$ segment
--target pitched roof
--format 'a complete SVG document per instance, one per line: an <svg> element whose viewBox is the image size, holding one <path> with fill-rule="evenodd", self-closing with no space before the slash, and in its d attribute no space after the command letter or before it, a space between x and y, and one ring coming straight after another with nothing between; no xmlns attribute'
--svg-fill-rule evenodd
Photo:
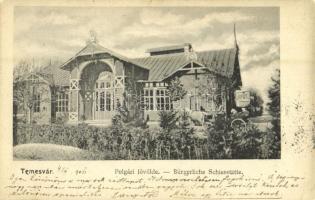
<svg viewBox="0 0 315 200"><path fill-rule="evenodd" d="M77 57L83 56L90 55L100 54L107 53L121 60L135 64L132 60L111 50L104 47L97 43L93 42L89 42L85 47L78 52L75 56L71 58L62 65L61 66L62 69L66 69L68 65L69 64ZM147 69L147 67L138 64L138 66L143 68Z"/></svg>
<svg viewBox="0 0 315 200"><path fill-rule="evenodd" d="M209 51L205 51L197 52L198 60L200 62L204 64L209 70L213 72L229 78L232 77L234 71L235 65L235 63L237 59L237 48L231 48L229 49L215 50Z"/></svg>
<svg viewBox="0 0 315 200"><path fill-rule="evenodd" d="M190 63L190 61L185 53L177 53L175 54L169 54L139 58L131 59L136 63L146 66L150 69L149 74L149 80L160 81L168 77L176 71ZM208 68L209 70L222 76L230 78L233 74L235 61L237 57L237 48L230 48L232 49L227 49L207 51L196 52L197 56L197 62Z"/></svg>
<svg viewBox="0 0 315 200"><path fill-rule="evenodd" d="M50 84L54 85L63 86L69 86L70 75L69 71L64 70L60 69L58 65L49 65L45 67L38 72L38 74L42 75L43 78L50 82Z"/></svg>
<svg viewBox="0 0 315 200"><path fill-rule="evenodd" d="M143 65L147 66L149 69L149 80L154 80L159 81L165 78L172 73L178 69L182 67L187 63L189 63L188 59L187 58L184 53L177 53L175 54L169 54L156 56L152 56L141 58L139 58L133 59L134 62Z"/></svg>
<svg viewBox="0 0 315 200"><path fill-rule="evenodd" d="M139 58L128 58L110 50L104 47L99 44L94 42L90 42L80 51L73 57L61 66L61 69L67 69L70 63L74 61L76 57L106 53L126 62L128 62L145 69L149 70L149 80L154 81L161 81L174 73L179 69L185 66L191 62L185 53L180 53L164 54L158 55ZM233 74L234 70L234 66L237 58L237 48L231 48L229 49L216 50L195 52L197 56L197 60L195 62L207 68L211 71L222 76L230 78ZM157 51L154 48L153 51Z"/></svg>

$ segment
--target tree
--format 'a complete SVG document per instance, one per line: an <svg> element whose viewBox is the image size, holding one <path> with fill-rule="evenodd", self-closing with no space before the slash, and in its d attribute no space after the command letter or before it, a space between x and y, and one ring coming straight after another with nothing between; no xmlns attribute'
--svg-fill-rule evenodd
<svg viewBox="0 0 315 200"><path fill-rule="evenodd" d="M33 110L35 105L39 102L44 102L50 100L47 96L49 88L49 86L43 86L44 79L39 78L38 72L40 68L33 63L23 60L16 65L14 69L13 97L14 101L13 100L14 106L13 106L15 116L19 112L18 109L20 108L24 111L24 116L27 116L27 122L32 124L33 120L32 118L33 116ZM39 94L40 99L37 98ZM16 116L14 119L17 120Z"/></svg>
<svg viewBox="0 0 315 200"><path fill-rule="evenodd" d="M261 116L263 112L263 104L264 102L260 94L256 89L252 88L249 89L250 95L250 105L245 108L249 111L249 116L252 117Z"/></svg>
<svg viewBox="0 0 315 200"><path fill-rule="evenodd" d="M272 126L271 130L268 134L268 138L267 139L269 147L269 153L268 157L271 158L279 158L280 156L281 144L280 139L281 141L280 118L280 70L276 69L276 74L275 76L271 78L272 82L272 86L269 88L268 92L268 96L270 100L271 101L267 103L269 113L273 118L271 122Z"/></svg>
<svg viewBox="0 0 315 200"><path fill-rule="evenodd" d="M170 133L171 130L176 128L177 126L176 124L178 120L177 112L173 110L167 111L162 110L159 112L160 122L160 126L164 131L165 129L166 133Z"/></svg>
<svg viewBox="0 0 315 200"><path fill-rule="evenodd" d="M175 77L174 79L170 81L167 88L168 90L171 101L177 101L183 99L187 92L184 88L183 85L178 77Z"/></svg>
<svg viewBox="0 0 315 200"><path fill-rule="evenodd" d="M122 104L121 104L119 99L117 99L117 111L119 114L123 122L126 123L130 121L131 120L130 117L130 113L128 108L126 104L126 102L127 101L123 100ZM124 98L125 100L126 99L126 95L124 92L123 96L124 94Z"/></svg>

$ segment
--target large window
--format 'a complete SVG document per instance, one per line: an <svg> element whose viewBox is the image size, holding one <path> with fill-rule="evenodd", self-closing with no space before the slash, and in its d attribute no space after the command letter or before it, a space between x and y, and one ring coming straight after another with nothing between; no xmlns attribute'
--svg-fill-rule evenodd
<svg viewBox="0 0 315 200"><path fill-rule="evenodd" d="M170 98L166 89L156 89L156 98L157 110L170 110L171 106Z"/></svg>
<svg viewBox="0 0 315 200"><path fill-rule="evenodd" d="M58 92L57 95L57 106L56 111L59 112L67 112L68 110L69 97L67 92Z"/></svg>
<svg viewBox="0 0 315 200"><path fill-rule="evenodd" d="M142 106L144 110L151 110L149 111L156 110L169 110L172 108L172 104L166 88L164 87L153 87L151 86L153 85L148 85L152 87L147 88L144 88L144 89L142 97L142 102L143 106Z"/></svg>
<svg viewBox="0 0 315 200"><path fill-rule="evenodd" d="M107 111L111 111L114 109L113 100L112 101L113 95L113 76L111 72L105 71L101 73L100 74L95 84L95 111L102 112ZM99 118L98 114L100 114L99 112L97 115Z"/></svg>
<svg viewBox="0 0 315 200"><path fill-rule="evenodd" d="M95 92L96 101L95 104L95 110L98 111L111 111L111 95L110 91L106 91L108 90L105 91Z"/></svg>
<svg viewBox="0 0 315 200"><path fill-rule="evenodd" d="M110 92L106 92L106 109L107 111L111 111L111 93Z"/></svg>
<svg viewBox="0 0 315 200"><path fill-rule="evenodd" d="M33 112L40 112L40 94L35 94L33 97Z"/></svg>

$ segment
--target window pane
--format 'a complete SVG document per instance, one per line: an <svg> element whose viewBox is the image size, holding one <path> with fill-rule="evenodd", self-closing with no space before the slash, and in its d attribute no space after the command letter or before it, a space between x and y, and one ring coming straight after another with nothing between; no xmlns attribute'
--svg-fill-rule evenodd
<svg viewBox="0 0 315 200"><path fill-rule="evenodd" d="M111 86L110 82L106 82L106 88L110 88Z"/></svg>
<svg viewBox="0 0 315 200"><path fill-rule="evenodd" d="M65 110L67 113L68 109L68 99L66 102L66 108Z"/></svg>
<svg viewBox="0 0 315 200"><path fill-rule="evenodd" d="M166 102L165 107L166 110L170 110L170 101L169 97L166 97L165 100L166 101L165 104Z"/></svg>
<svg viewBox="0 0 315 200"><path fill-rule="evenodd" d="M111 110L111 94L110 93L106 93L106 110L109 111Z"/></svg>
<svg viewBox="0 0 315 200"><path fill-rule="evenodd" d="M145 110L148 110L149 108L149 99L147 98L145 98Z"/></svg>
<svg viewBox="0 0 315 200"><path fill-rule="evenodd" d="M104 92L101 92L100 95L100 111L104 111L105 107L104 109L105 103Z"/></svg>
<svg viewBox="0 0 315 200"><path fill-rule="evenodd" d="M161 110L161 105L160 98L155 99L157 100L157 110Z"/></svg>
<svg viewBox="0 0 315 200"><path fill-rule="evenodd" d="M153 110L153 105L154 107L153 102L153 97L151 97L150 100L150 110Z"/></svg>

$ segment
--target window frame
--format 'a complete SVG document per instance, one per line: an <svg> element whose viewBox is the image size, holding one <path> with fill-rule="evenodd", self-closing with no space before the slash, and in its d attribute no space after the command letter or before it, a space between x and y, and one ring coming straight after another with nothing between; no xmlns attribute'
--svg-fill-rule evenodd
<svg viewBox="0 0 315 200"><path fill-rule="evenodd" d="M33 97L33 111L34 113L38 113L42 110L40 108L41 104L40 99L41 95L39 94L34 94Z"/></svg>
<svg viewBox="0 0 315 200"><path fill-rule="evenodd" d="M147 111L151 111L154 110L154 88L144 88L143 93L143 109Z"/></svg>
<svg viewBox="0 0 315 200"><path fill-rule="evenodd" d="M66 91L59 91L57 92L56 105L56 112L60 112L58 113L64 112L68 112L69 110L69 93Z"/></svg>
<svg viewBox="0 0 315 200"><path fill-rule="evenodd" d="M172 106L169 95L168 96L168 92L166 88L164 87L158 87L160 88L156 88L156 109L160 111L161 110L171 110Z"/></svg>
<svg viewBox="0 0 315 200"><path fill-rule="evenodd" d="M153 87L153 83L146 83L141 96L142 106L141 105L142 110L149 111L153 111L170 110L173 108L171 100L168 94L168 91L164 83L160 84L155 84L160 86L158 87Z"/></svg>

